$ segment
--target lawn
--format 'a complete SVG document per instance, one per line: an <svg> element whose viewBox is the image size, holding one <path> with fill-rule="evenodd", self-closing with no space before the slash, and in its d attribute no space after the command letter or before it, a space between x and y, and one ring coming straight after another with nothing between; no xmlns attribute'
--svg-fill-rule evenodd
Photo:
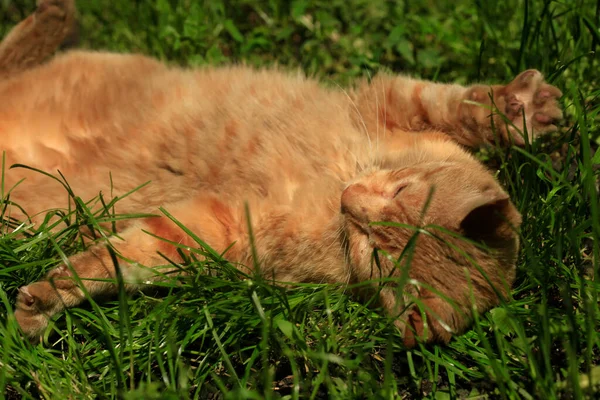
<svg viewBox="0 0 600 400"><path fill-rule="evenodd" d="M412 399L507 398L514 399L600 398L599 270L600 222L598 196L600 111L600 3L592 0L419 1L357 0L80 0L80 47L149 53L169 62L190 65L220 65L236 62L259 66L277 64L302 70L330 85L350 85L355 79L388 70L443 82L507 82L524 68L537 68L562 90L566 119L559 132L520 149L485 149L478 154L496 172L524 216L518 275L510 301L477 318L473 329L444 346L420 346L408 352L390 320L346 294L342 288L323 285L304 285L284 289L252 277L241 277L230 264L216 256L205 262L189 259L187 277L162 284L154 291L72 309L55 318L43 344L31 344L21 338L12 313L17 288L36 279L82 246L77 235L77 224L91 223L99 217L83 209L65 218L75 223L52 235L43 227L22 227L28 234L19 236L5 223L0 241L0 390L7 398L242 399L308 398L315 399ZM0 35L34 8L34 0L0 0Z"/></svg>

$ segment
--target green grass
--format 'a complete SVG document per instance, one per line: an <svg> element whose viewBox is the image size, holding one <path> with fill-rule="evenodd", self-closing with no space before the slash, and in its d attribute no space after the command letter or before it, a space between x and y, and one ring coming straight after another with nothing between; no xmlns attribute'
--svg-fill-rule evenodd
<svg viewBox="0 0 600 400"><path fill-rule="evenodd" d="M282 289L254 277L244 277L216 254L207 263L189 259L189 276L162 284L156 291L69 310L55 318L45 345L31 344L20 338L12 313L17 288L32 281L80 247L75 224L53 235L44 227L23 227L24 238L5 226L0 241L0 392L11 398L195 398L258 399L291 398L390 399L521 398L525 399L596 398L600 395L599 275L600 223L597 192L600 125L600 63L595 53L600 45L600 3L589 0L472 1L298 0L193 1L189 0L79 0L83 47L142 52L173 62L193 65L244 62L254 65L283 64L342 85L386 69L445 82L506 81L525 68L540 68L565 94L562 100L567 116L563 130L522 150L487 150L480 155L499 175L524 217L518 277L510 301L479 317L473 329L444 347L430 346L407 351L387 318L357 302L338 287L310 285ZM0 0L0 34L34 8L34 0ZM76 223L90 223L108 215L92 215L81 207Z"/></svg>

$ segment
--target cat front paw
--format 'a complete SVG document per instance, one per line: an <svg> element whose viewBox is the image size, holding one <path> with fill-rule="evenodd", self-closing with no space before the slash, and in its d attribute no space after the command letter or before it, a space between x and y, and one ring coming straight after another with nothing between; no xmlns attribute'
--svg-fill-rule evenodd
<svg viewBox="0 0 600 400"><path fill-rule="evenodd" d="M474 86L467 92L466 99L472 102L483 104L485 106L470 106L469 118L475 119L478 125L491 132L492 120L496 133L500 134L503 140L521 146L525 144L525 133L530 141L540 136L558 130L556 123L562 119L563 113L557 100L563 95L558 88L545 82L543 76L539 71L531 69L521 73L511 82L504 86ZM492 99L498 110L503 116L493 114ZM492 136L487 139L493 141Z"/></svg>
<svg viewBox="0 0 600 400"><path fill-rule="evenodd" d="M62 265L48 272L45 280L36 282L20 288L16 302L15 317L24 334L31 339L36 339L42 334L48 324L48 320L55 314L63 309L65 305L71 303L73 298L78 296L78 290L75 282L72 278L71 272L66 265Z"/></svg>
<svg viewBox="0 0 600 400"><path fill-rule="evenodd" d="M558 88L545 82L542 74L536 70L527 70L518 75L513 81L500 90L504 97L505 106L504 113L515 127L509 125L508 129L517 144L524 144L523 135L527 132L530 141L538 136L556 131L557 129L556 123L562 119L563 114L557 100L563 95Z"/></svg>
<svg viewBox="0 0 600 400"><path fill-rule="evenodd" d="M28 338L33 339L38 338L43 332L47 326L50 316L49 312L53 307L56 301L52 301L56 294L54 290L48 282L37 282L30 285L22 287L19 290L16 302L15 317L18 324L23 332Z"/></svg>

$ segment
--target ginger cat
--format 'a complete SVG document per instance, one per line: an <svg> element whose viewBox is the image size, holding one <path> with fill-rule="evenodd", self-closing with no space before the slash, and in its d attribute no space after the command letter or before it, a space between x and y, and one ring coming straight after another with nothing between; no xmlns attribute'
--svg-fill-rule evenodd
<svg viewBox="0 0 600 400"><path fill-rule="evenodd" d="M248 203L261 273L279 282L326 282L347 284L373 280L383 307L395 320L408 347L420 340L445 343L469 326L474 305L480 313L499 303L514 280L521 217L503 189L485 167L460 146L474 147L493 142L522 144L523 120L531 137L555 130L554 122L562 117L557 101L561 91L545 83L539 71L526 70L507 85L457 86L386 75L360 83L350 92L327 89L301 75L238 66L189 70L170 66L145 56L73 51L46 61L67 35L75 14L74 0L41 0L35 13L13 29L0 45L0 146L10 164L19 163L54 173L59 170L78 196L87 201L102 192L106 198L112 191L117 197L146 182L153 182L116 203L116 213L157 213L161 205L209 245L248 273L253 263L244 206ZM86 299L72 275L78 275L90 296L115 293L118 286L105 278L115 278L115 265L103 241L48 273L47 279L20 288L14 315L26 335L37 338L53 315ZM188 248L198 245L166 216L156 216L120 224L119 238L110 239L129 290L177 270L166 259L181 262L177 246L149 235L144 230ZM45 175L18 167L6 172L6 189L15 186L9 198L39 222L45 210L68 207L69 198L59 183ZM395 263L415 231L407 226L438 225L446 230L429 229L434 235L419 235L410 264ZM406 274L411 278L401 291L392 282L379 286L376 280ZM502 116L472 102L491 105L491 94L499 111L515 125L507 124ZM12 217L28 218L13 206ZM405 226L371 224L380 221L396 222ZM376 248L379 264L373 261Z"/></svg>

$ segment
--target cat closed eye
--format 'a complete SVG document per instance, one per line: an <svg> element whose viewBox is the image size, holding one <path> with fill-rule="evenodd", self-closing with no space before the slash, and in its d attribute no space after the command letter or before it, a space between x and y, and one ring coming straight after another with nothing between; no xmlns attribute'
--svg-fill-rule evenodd
<svg viewBox="0 0 600 400"><path fill-rule="evenodd" d="M407 182L403 182L397 186L392 197L392 198L396 198L409 184Z"/></svg>

